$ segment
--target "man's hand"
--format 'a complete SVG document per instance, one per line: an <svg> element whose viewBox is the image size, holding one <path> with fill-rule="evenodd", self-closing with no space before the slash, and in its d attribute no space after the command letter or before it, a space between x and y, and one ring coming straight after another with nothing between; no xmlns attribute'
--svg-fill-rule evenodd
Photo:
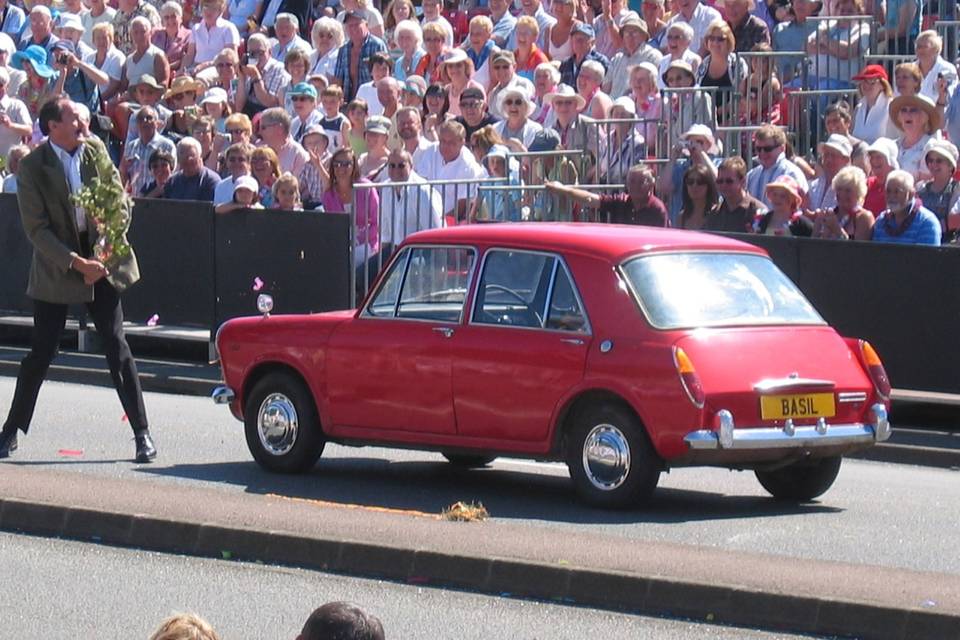
<svg viewBox="0 0 960 640"><path fill-rule="evenodd" d="M71 264L71 268L82 274L86 285L92 285L101 279L107 276L108 272L104 264L97 260L90 260L77 256Z"/></svg>

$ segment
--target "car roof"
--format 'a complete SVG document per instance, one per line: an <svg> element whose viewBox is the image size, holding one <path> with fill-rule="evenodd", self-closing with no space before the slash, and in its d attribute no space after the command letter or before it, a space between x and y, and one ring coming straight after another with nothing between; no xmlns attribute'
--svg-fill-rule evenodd
<svg viewBox="0 0 960 640"><path fill-rule="evenodd" d="M511 247L537 250L584 254L618 263L627 257L642 253L683 250L696 251L736 251L767 255L763 249L747 243L718 235L688 231L631 225L584 223L560 223L533 222L529 223L478 223L417 232L406 239L404 244L443 244L447 243Z"/></svg>

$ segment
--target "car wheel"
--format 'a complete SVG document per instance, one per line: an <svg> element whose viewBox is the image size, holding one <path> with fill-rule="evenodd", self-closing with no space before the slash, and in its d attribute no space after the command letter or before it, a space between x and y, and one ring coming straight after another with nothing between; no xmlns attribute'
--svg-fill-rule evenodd
<svg viewBox="0 0 960 640"><path fill-rule="evenodd" d="M647 499L656 487L663 464L651 446L646 433L636 417L629 410L614 404L601 404L581 412L575 417L567 436L566 453L567 465L577 493L590 505L607 508L621 508L635 505Z"/></svg>
<svg viewBox="0 0 960 640"><path fill-rule="evenodd" d="M454 466L465 468L478 468L487 466L497 458L495 456L443 453L444 458Z"/></svg>
<svg viewBox="0 0 960 640"><path fill-rule="evenodd" d="M264 468L274 472L295 473L309 470L320 456L325 444L319 419L311 393L302 381L288 373L271 373L256 383L247 399L244 416L246 441L252 456Z"/></svg>
<svg viewBox="0 0 960 640"><path fill-rule="evenodd" d="M802 502L811 500L824 494L833 484L839 472L842 459L841 457L830 457L794 464L771 471L755 470L755 475L762 486L776 499Z"/></svg>

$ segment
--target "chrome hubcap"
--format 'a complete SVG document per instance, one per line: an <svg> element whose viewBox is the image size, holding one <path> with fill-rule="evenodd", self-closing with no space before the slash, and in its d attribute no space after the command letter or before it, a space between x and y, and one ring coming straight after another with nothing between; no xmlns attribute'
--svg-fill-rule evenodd
<svg viewBox="0 0 960 640"><path fill-rule="evenodd" d="M258 430L260 441L265 451L272 455L279 456L287 454L293 447L297 439L298 431L298 416L293 402L286 396L280 393L271 393L263 401L258 413Z"/></svg>
<svg viewBox="0 0 960 640"><path fill-rule="evenodd" d="M614 490L623 484L630 470L630 448L626 437L618 428L609 424L602 424L594 427L588 434L584 441L582 459L583 467L587 478L596 488L606 491Z"/></svg>

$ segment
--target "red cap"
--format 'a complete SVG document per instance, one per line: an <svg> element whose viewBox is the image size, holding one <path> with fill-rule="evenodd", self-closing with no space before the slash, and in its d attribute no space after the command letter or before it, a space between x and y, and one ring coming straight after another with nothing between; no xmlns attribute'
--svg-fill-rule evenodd
<svg viewBox="0 0 960 640"><path fill-rule="evenodd" d="M884 66L877 64L872 64L865 67L861 73L852 77L851 80L857 80L880 79L889 82L889 78Z"/></svg>

